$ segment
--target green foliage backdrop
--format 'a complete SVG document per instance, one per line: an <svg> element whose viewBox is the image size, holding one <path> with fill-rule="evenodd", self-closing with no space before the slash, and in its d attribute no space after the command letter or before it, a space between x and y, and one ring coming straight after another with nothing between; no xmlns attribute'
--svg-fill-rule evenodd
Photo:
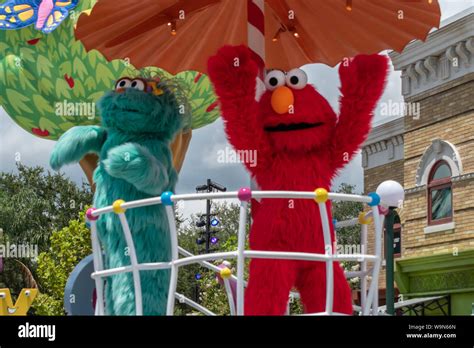
<svg viewBox="0 0 474 348"><path fill-rule="evenodd" d="M40 292L32 307L36 315L64 315L64 309L63 302L65 285L70 274L76 265L84 258L92 253L90 235L90 231L85 224L85 214L81 212L78 219L71 221L68 226L58 231L53 232L51 236L51 245L48 251L44 252L39 255L37 272Z"/></svg>
<svg viewBox="0 0 474 348"><path fill-rule="evenodd" d="M99 117L94 114L81 112L70 115L57 108L58 103L66 102L72 105L83 103L93 104L104 92L113 88L116 80L123 76L133 77L141 74L126 59L114 60L109 63L100 52L93 50L87 52L81 42L74 38L74 27L80 14L92 8L94 0L82 0L69 16L56 30L49 34L44 34L31 26L18 30L0 30L0 104L14 121L25 130L39 137L55 140L68 129L74 126L99 124ZM186 71L173 76L183 87L191 109L191 118L186 127L196 129L211 123L219 117L219 112L211 84L207 76L195 71ZM145 71L158 71L162 75L173 77L156 67L148 67Z"/></svg>

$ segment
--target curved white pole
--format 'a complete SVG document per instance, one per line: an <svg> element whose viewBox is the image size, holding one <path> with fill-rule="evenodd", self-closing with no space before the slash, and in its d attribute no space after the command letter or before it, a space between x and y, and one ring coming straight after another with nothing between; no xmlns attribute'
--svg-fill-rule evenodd
<svg viewBox="0 0 474 348"><path fill-rule="evenodd" d="M140 272L138 268L138 262L135 247L130 229L124 212L117 214L120 220L123 230L125 236L126 242L130 256L132 271L134 285L135 303L136 311L136 315L140 316L143 315L142 293L140 276Z"/></svg>
<svg viewBox="0 0 474 348"><path fill-rule="evenodd" d="M93 259L93 263L95 272L103 270L102 252L98 238L97 233L97 222L93 220L89 221L91 228L91 236ZM101 277L95 278L96 292L97 297L96 300L96 304L95 315L104 315L104 287L103 289L104 280Z"/></svg>
<svg viewBox="0 0 474 348"><path fill-rule="evenodd" d="M244 279L245 257L244 253L245 251L246 229L247 212L247 208L248 202L242 201L240 206L239 221L238 241L237 254L237 315L244 315Z"/></svg>
<svg viewBox="0 0 474 348"><path fill-rule="evenodd" d="M373 206L372 208L374 224L375 228L375 252L376 260L375 260L368 294L366 306L363 310L363 315L368 315L371 307L374 315L378 315L378 298L377 294L378 288L378 278L380 270L381 264L381 242L382 230L380 214L377 206Z"/></svg>
<svg viewBox="0 0 474 348"><path fill-rule="evenodd" d="M325 261L326 265L326 313L331 314L333 310L334 286L334 278L333 265L332 254L333 256L332 247L332 243L326 205L325 203L318 203L321 219L323 230L323 234L325 246L325 254L332 259L330 259Z"/></svg>
<svg viewBox="0 0 474 348"><path fill-rule="evenodd" d="M169 289L168 294L167 309L166 313L169 317L174 314L175 294L177 285L178 269L179 269L175 262L179 259L178 248L178 244L176 227L174 211L172 206L166 205L166 210L169 226L170 239L171 243L171 253L172 251L171 260L171 271Z"/></svg>

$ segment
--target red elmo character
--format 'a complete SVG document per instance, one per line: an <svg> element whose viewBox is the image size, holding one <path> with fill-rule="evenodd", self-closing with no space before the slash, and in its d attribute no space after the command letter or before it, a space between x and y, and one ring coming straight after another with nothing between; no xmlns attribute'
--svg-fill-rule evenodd
<svg viewBox="0 0 474 348"><path fill-rule="evenodd" d="M252 59L250 50L244 46L224 46L208 63L209 75L220 101L221 110L229 140L237 151L256 151L257 163L245 163L262 190L285 190L312 191L318 188L330 189L331 181L345 164L349 162L369 133L373 110L383 91L388 69L387 57L377 55L359 55L339 68L341 88L340 114L338 118L326 99L307 83L307 77L303 70L295 69L287 73L277 70L270 71L265 78L266 91L257 102L255 98L258 67ZM281 315L285 313L290 290L295 287L299 290L306 313L325 312L326 271L324 262L287 260L253 259L250 264L249 280L245 295L245 315ZM256 250L325 253L325 248L320 215L316 202L309 200L263 199L256 210L253 204L253 222L250 234L250 248ZM341 313L352 314L351 292L341 266L334 262L334 294L333 311ZM334 243L334 231L331 225L331 235ZM327 207L330 212L330 201L326 201Z"/></svg>

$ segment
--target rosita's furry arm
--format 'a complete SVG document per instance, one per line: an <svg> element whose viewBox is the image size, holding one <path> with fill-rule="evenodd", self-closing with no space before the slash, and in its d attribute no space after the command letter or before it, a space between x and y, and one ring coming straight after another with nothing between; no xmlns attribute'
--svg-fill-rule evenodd
<svg viewBox="0 0 474 348"><path fill-rule="evenodd" d="M336 127L331 150L332 152L332 168L336 170L344 166L352 157L366 138L370 130L374 109L383 92L386 80L388 69L388 61L385 56L377 55L359 55L347 64L341 63L339 70L341 82L341 88L340 113Z"/></svg>
<svg viewBox="0 0 474 348"><path fill-rule="evenodd" d="M106 130L99 126L77 126L70 129L65 133L61 137L56 144L50 158L50 165L54 170L58 170L64 165L79 162L87 153L99 153L107 136Z"/></svg>
<svg viewBox="0 0 474 348"><path fill-rule="evenodd" d="M224 121L226 130L229 140L236 150L256 150L258 158L258 166L252 167L246 162L247 168L255 174L259 167L263 167L262 160L268 157L269 152L268 143L263 127L261 123L259 105L255 99L256 85L256 80L258 73L258 68L256 64L252 59L250 50L244 46L225 46L219 50L217 54L209 59L208 66L209 77L213 83L216 94L219 98L221 111Z"/></svg>
<svg viewBox="0 0 474 348"><path fill-rule="evenodd" d="M140 191L153 195L160 194L169 182L169 174L163 164L145 147L135 143L128 143L112 148L107 154L107 158L101 162L105 169L111 176L122 179L132 184Z"/></svg>

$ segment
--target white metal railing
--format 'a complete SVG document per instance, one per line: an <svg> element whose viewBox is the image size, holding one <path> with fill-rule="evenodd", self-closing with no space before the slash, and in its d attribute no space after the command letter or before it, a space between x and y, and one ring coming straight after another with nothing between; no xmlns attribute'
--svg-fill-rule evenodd
<svg viewBox="0 0 474 348"><path fill-rule="evenodd" d="M380 198L375 192L368 196L334 193L329 193L323 189L318 189L313 192L283 191L251 191L247 187L234 192L186 194L176 195L168 191L157 197L128 202L118 200L111 206L96 209L92 208L87 211L87 217L90 222L94 265L94 272L92 276L96 283L97 295L96 315L104 315L104 278L127 272L132 273L134 285L136 315L143 315L143 309L140 276L140 271L167 269L171 269L166 315L173 315L176 299L207 315L215 314L181 294L176 293L177 280L180 267L196 263L216 272L221 272L220 268L208 262L214 260L237 259L237 277L231 274L223 279L231 314L244 315L244 290L245 284L244 275L245 259L250 258L302 260L326 263L326 305L324 313L313 313L309 315L339 315L333 311L334 292L333 261L360 261L362 270L355 272L346 272L346 277L361 277L361 315L378 314L378 279L381 263L381 243L383 218L379 210ZM248 202L252 199L268 198L309 199L315 200L320 212L325 248L325 254L312 253L251 250L245 250L247 211ZM236 198L240 200L238 246L236 251L194 255L178 246L178 241L173 204L179 201L218 199L230 199ZM139 263L137 257L130 229L125 214L126 210L158 204L164 204L169 224L172 253L170 262ZM325 203L328 199L334 201L350 201L368 204L372 208L367 214L363 213L356 219L336 223L336 228L361 224L361 234L362 254L341 254L333 253L328 214ZM111 269L104 269L102 257L102 249L98 238L96 221L102 214L114 213L118 215L130 255L131 264ZM373 219L375 230L375 255L367 255L367 224ZM234 300L230 282L236 282L236 306ZM367 277L372 276L367 290ZM368 262L374 263L372 268L368 269ZM179 259L179 254L185 256Z"/></svg>

